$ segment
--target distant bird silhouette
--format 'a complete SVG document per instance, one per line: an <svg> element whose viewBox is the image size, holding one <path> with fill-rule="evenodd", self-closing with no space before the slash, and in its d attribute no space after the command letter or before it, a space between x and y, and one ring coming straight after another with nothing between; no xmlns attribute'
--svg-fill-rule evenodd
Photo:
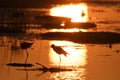
<svg viewBox="0 0 120 80"><path fill-rule="evenodd" d="M117 50L113 52L119 53L120 51L120 50Z"/></svg>
<svg viewBox="0 0 120 80"><path fill-rule="evenodd" d="M64 54L62 55L67 56L68 53L60 47L59 46L55 46L53 43L51 46L55 52L59 55Z"/></svg>
<svg viewBox="0 0 120 80"><path fill-rule="evenodd" d="M21 50L22 49L24 49L27 54L27 57L25 61L25 65L27 62L27 60L29 55L27 49L31 47L33 43L29 42L24 42L20 43Z"/></svg>
<svg viewBox="0 0 120 80"><path fill-rule="evenodd" d="M84 11L82 10L81 16L84 17L85 15Z"/></svg>

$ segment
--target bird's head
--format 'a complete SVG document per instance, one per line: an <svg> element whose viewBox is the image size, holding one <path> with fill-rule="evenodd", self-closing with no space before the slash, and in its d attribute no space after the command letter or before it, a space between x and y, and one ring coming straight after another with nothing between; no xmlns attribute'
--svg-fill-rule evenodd
<svg viewBox="0 0 120 80"><path fill-rule="evenodd" d="M53 43L51 46L52 48L56 46L54 45Z"/></svg>

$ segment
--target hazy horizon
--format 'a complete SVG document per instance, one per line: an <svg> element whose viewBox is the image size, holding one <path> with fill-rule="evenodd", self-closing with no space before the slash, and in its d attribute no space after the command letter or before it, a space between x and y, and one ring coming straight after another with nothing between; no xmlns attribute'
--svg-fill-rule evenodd
<svg viewBox="0 0 120 80"><path fill-rule="evenodd" d="M115 4L120 4L120 0L50 0L52 1L46 0L0 0L0 8L30 8L28 7L33 8L48 7L50 6L48 5L57 4L63 4L76 3L85 2L86 3L99 4L106 5L106 2L108 4L117 5Z"/></svg>

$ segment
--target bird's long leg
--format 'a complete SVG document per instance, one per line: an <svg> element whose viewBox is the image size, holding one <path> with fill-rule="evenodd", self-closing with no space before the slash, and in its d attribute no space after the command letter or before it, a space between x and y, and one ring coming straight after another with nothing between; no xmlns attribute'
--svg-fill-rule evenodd
<svg viewBox="0 0 120 80"><path fill-rule="evenodd" d="M60 69L61 59L61 55L59 55L60 62L59 63L59 67Z"/></svg>
<svg viewBox="0 0 120 80"><path fill-rule="evenodd" d="M25 63L26 65L27 61L29 55L27 50L25 48L25 52L27 53L26 61L25 59Z"/></svg>
<svg viewBox="0 0 120 80"><path fill-rule="evenodd" d="M59 55L60 62L59 63L59 79L60 77L60 69L61 59L61 55Z"/></svg>

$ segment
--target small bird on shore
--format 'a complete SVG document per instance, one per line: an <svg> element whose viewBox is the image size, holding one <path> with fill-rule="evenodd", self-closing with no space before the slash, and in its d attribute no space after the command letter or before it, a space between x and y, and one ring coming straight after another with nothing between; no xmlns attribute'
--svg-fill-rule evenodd
<svg viewBox="0 0 120 80"><path fill-rule="evenodd" d="M59 55L64 54L62 55L67 56L68 53L60 47L59 46L55 46L53 43L51 46L55 52Z"/></svg>

